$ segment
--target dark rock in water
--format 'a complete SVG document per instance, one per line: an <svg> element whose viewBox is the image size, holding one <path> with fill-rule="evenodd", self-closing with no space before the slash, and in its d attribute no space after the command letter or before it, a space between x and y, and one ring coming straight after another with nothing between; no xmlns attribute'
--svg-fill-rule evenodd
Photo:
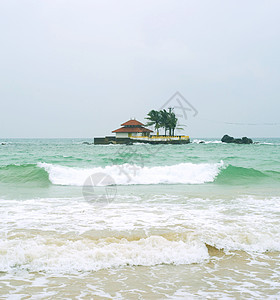
<svg viewBox="0 0 280 300"><path fill-rule="evenodd" d="M221 140L222 142L227 143L245 144L251 144L253 143L252 139L246 137L242 137L242 139L238 138L236 139L228 135L224 135L222 139Z"/></svg>
<svg viewBox="0 0 280 300"><path fill-rule="evenodd" d="M206 142L204 141L200 141L199 144L204 144Z"/></svg>
<svg viewBox="0 0 280 300"><path fill-rule="evenodd" d="M252 144L253 143L252 139L246 137L242 137L242 143L245 144Z"/></svg>
<svg viewBox="0 0 280 300"><path fill-rule="evenodd" d="M233 143L240 144L242 144L242 139L238 138L236 139L234 139Z"/></svg>
<svg viewBox="0 0 280 300"><path fill-rule="evenodd" d="M6 143L2 142L1 145L6 145Z"/></svg>
<svg viewBox="0 0 280 300"><path fill-rule="evenodd" d="M234 143L234 138L228 135L224 135L222 139L221 140L222 142L229 143Z"/></svg>

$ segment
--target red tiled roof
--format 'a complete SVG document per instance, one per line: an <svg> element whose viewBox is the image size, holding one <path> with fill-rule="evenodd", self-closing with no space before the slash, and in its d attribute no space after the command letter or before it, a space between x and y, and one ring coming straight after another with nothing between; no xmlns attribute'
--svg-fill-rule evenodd
<svg viewBox="0 0 280 300"><path fill-rule="evenodd" d="M139 126L143 126L145 125L140 122L136 120L130 120L126 122L120 125L123 126L130 126L128 125L132 126L139 125Z"/></svg>
<svg viewBox="0 0 280 300"><path fill-rule="evenodd" d="M153 132L152 130L142 127L124 127L120 128L116 130L112 131L112 133L122 132L123 133L134 133L149 132Z"/></svg>

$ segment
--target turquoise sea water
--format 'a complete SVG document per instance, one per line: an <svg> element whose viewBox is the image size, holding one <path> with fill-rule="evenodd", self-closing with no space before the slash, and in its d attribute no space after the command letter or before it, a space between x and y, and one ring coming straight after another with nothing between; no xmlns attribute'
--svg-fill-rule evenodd
<svg viewBox="0 0 280 300"><path fill-rule="evenodd" d="M193 139L190 145L148 145L138 144L131 146L120 145L100 146L83 144L92 139L8 139L0 141L0 202L1 225L0 256L1 295L35 296L85 298L151 299L171 299L232 297L258 298L279 296L280 220L280 139L257 139L253 145L223 144L217 139Z"/></svg>

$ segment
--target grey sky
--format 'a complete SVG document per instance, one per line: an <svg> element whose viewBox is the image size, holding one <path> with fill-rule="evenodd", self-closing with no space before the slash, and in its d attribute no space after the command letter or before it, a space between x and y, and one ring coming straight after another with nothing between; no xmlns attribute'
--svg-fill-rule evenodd
<svg viewBox="0 0 280 300"><path fill-rule="evenodd" d="M193 137L220 137L226 133L236 136L279 136L280 126L244 125L230 125L222 122L253 123L279 123L280 99L279 77L280 73L279 55L280 51L280 1L163 1L123 1L61 0L49 1L0 0L0 100L1 106L0 137L90 137L108 135L123 122L134 117L142 122L150 109L158 109L177 91L181 92L199 112L195 118L189 118L186 133Z"/></svg>

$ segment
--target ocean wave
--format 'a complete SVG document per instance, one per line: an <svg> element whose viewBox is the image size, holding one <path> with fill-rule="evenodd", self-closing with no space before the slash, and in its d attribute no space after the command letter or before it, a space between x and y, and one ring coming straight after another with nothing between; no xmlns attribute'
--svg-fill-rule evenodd
<svg viewBox="0 0 280 300"><path fill-rule="evenodd" d="M68 273L87 272L127 266L154 266L163 264L172 265L185 265L206 262L219 251L230 255L237 251L243 251L250 255L257 257L268 252L279 252L279 224L276 229L270 228L251 226L248 221L238 218L236 222L228 220L230 224L206 219L205 225L200 219L191 233L176 232L168 232L164 235L156 234L147 236L137 235L133 236L133 232L127 233L125 238L116 232L106 231L102 232L98 231L95 236L91 233L79 235L70 232L66 234L58 234L57 232L36 230L36 235L25 230L25 234L14 232L15 237L0 240L1 253L0 258L0 272L6 272L24 270L35 272Z"/></svg>
<svg viewBox="0 0 280 300"><path fill-rule="evenodd" d="M276 182L280 181L280 172L275 171L271 170L265 170L261 171L253 168L248 168L236 166L230 164L221 170L221 171L218 175L215 180L216 183L221 184L242 184L246 183L247 184L249 183L258 184L260 180L262 181L266 180L270 180L271 181Z"/></svg>
<svg viewBox="0 0 280 300"><path fill-rule="evenodd" d="M170 194L163 197L178 197L170 203L166 203L160 194L157 203L137 202L127 202L123 195L118 195L119 199L108 207L97 208L86 201L68 198L47 198L23 200L10 200L0 199L1 204L0 211L2 232L0 242L0 272L23 270L65 273L73 273L81 271L94 271L106 268L122 267L127 265L138 266L150 266L164 264L183 264L202 263L215 255L216 249L226 255L232 255L237 251L244 251L254 257L261 257L264 253L280 251L280 226L279 222L280 202L280 197L264 198L257 198L252 196L236 198L231 200L223 199L185 198L181 205L181 197ZM132 198L128 193L125 197Z"/></svg>
<svg viewBox="0 0 280 300"><path fill-rule="evenodd" d="M201 184L214 182L218 184L232 184L257 183L261 180L280 181L280 172L272 170L265 170L261 171L253 168L248 168L231 165L227 165L222 161L218 163L184 163L168 166L141 167L137 165L127 164L116 164L103 167L83 168L70 167L47 163L28 164L18 165L9 165L0 167L0 182L14 184L28 184L47 185L51 184L69 186L83 186L87 178L96 174L112 177L110 181L95 183L98 186L103 186L107 184L126 185L184 184Z"/></svg>
<svg viewBox="0 0 280 300"><path fill-rule="evenodd" d="M25 164L19 165L15 164L11 164L9 165L0 167L0 182L5 183L17 184L18 183L34 183L38 185L39 184L48 184L52 183L49 180L49 175L44 169L40 168L35 164Z"/></svg>
<svg viewBox="0 0 280 300"><path fill-rule="evenodd" d="M206 141L204 140L195 139L191 142L197 144L223 144L223 142L219 140Z"/></svg>
<svg viewBox="0 0 280 300"><path fill-rule="evenodd" d="M234 166L229 164L227 167L222 170L221 171L218 175L216 179L216 182L221 184L226 183L241 183L254 181L258 179L263 179L269 176L265 174L266 173L260 171L253 168L247 168Z"/></svg>
<svg viewBox="0 0 280 300"><path fill-rule="evenodd" d="M102 173L111 176L117 185L154 184L202 184L208 182L213 182L220 171L224 164L223 162L210 164L208 163L195 164L191 163L184 163L168 166L144 167L140 167L136 165L127 164L102 167L88 168L76 168L50 164L46 163L37 163L38 167L43 168L49 175L49 179L53 184L60 185L64 185L83 186L87 178L95 174ZM100 182L98 185L102 186L105 183Z"/></svg>
<svg viewBox="0 0 280 300"><path fill-rule="evenodd" d="M199 263L209 258L208 250L204 243L197 241L186 242L180 241L170 241L160 236L152 236L133 241L129 241L125 239L102 239L95 241L87 239L73 240L57 240L53 238L44 238L42 236L31 239L26 239L19 242L17 239L0 241L1 254L0 259L0 271L5 272L13 270L28 270L34 272L44 271L45 272L70 273L84 271L96 271L102 269L126 266L152 266L162 264L186 264Z"/></svg>
<svg viewBox="0 0 280 300"><path fill-rule="evenodd" d="M220 140L207 140L199 139L195 139L191 141L191 143L196 144L227 144L229 145L228 143L225 143ZM280 143L276 142L271 142L257 141L257 140L252 144L257 145L273 145L271 146L276 145L280 145ZM236 144L231 144L231 145L235 145Z"/></svg>

